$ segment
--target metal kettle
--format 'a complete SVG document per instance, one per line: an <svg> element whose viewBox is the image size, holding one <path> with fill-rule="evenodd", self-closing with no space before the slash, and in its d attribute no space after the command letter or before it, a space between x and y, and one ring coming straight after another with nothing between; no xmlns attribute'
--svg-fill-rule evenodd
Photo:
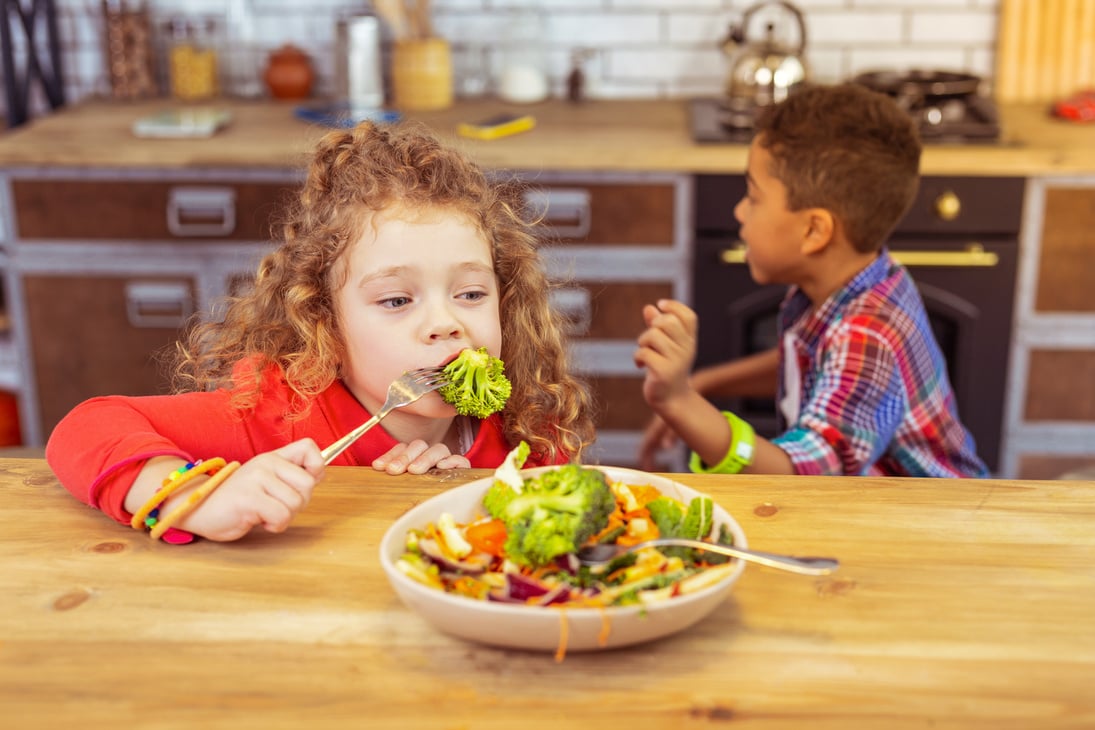
<svg viewBox="0 0 1095 730"><path fill-rule="evenodd" d="M726 100L730 107L738 108L762 106L782 101L797 86L807 81L808 73L803 53L806 43L806 26L801 11L789 2L775 0L755 4L745 11L739 24L730 26L729 33L721 45L723 52L731 58L731 66L725 88ZM781 6L797 23L799 44L793 48L778 43L775 39L775 23L768 22L765 38L758 42L745 43L750 21L757 12L768 6Z"/></svg>

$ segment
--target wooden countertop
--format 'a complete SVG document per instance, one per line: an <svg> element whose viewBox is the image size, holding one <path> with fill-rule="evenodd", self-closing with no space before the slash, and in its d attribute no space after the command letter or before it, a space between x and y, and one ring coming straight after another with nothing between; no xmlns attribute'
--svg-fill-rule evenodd
<svg viewBox="0 0 1095 730"><path fill-rule="evenodd" d="M813 579L749 565L724 605L707 619L672 638L626 649L569 655L559 664L549 654L509 651L471 644L442 635L401 604L386 581L376 554L386 527L412 504L483 473L391 477L363 468L332 468L306 511L283 536L256 534L240 542L176 547L153 542L71 499L40 459L3 459L0 466L0 699L9 727L274 728L326 727L477 728L691 728L724 723L743 728L1074 728L1095 726L1095 560L1095 482L1056 482L672 475L680 481L710 494L734 515L757 550L835 555L843 563L835 575Z"/></svg>
<svg viewBox="0 0 1095 730"><path fill-rule="evenodd" d="M740 172L745 166L746 149L743 145L695 144L689 136L687 101L592 101L579 105L556 101L519 108L494 101L468 101L442 112L414 113L407 117L421 120L470 151L473 157L488 167L521 170L607 171ZM213 168L292 168L303 164L323 128L296 119L293 103L224 101L222 105L233 112L234 123L211 138L198 140L152 140L135 138L130 131L133 120L173 106L170 101L138 103L89 101L37 119L0 137L0 167ZM1050 119L1041 105L1005 105L1001 110L1003 134L999 144L927 146L921 170L926 174L1016 176L1095 174L1095 124L1081 125ZM454 137L458 122L481 119L506 110L520 110L534 114L538 125L533 131L493 141L475 141Z"/></svg>

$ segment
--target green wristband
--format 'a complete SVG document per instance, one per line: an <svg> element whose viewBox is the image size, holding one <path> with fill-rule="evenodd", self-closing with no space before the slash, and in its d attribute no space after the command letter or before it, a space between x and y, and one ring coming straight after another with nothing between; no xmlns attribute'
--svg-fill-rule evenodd
<svg viewBox="0 0 1095 730"><path fill-rule="evenodd" d="M722 411L731 430L731 442L727 453L719 463L711 467L706 467L698 454L692 452L689 463L689 468L693 473L706 474L738 474L753 461L755 449L755 431L750 424L729 411Z"/></svg>

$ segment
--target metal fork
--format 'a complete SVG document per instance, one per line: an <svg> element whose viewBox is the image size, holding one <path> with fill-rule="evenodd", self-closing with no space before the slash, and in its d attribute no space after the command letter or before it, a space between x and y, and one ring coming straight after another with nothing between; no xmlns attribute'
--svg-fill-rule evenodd
<svg viewBox="0 0 1095 730"><path fill-rule="evenodd" d="M408 371L389 386L386 399L380 410L370 419L321 451L324 459L324 464L328 465L352 444L393 410L414 403L425 395L441 387L447 382L442 375L442 369L435 367Z"/></svg>
<svg viewBox="0 0 1095 730"><path fill-rule="evenodd" d="M577 556L581 564L593 567L606 565L621 555L647 547L678 546L713 552L804 575L826 575L836 570L839 565L837 559L821 557L797 557L763 552L684 538L658 538L628 546L607 543L586 546L579 549Z"/></svg>

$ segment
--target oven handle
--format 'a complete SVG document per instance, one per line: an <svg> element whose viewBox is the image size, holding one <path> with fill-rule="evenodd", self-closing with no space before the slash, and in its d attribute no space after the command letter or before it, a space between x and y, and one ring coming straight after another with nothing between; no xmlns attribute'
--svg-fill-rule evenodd
<svg viewBox="0 0 1095 730"><path fill-rule="evenodd" d="M893 259L907 267L984 268L995 267L999 262L999 257L996 253L988 251L979 243L970 243L962 251L954 251L891 250L890 254ZM745 244L739 243L720 252L719 259L723 264L738 265L746 263Z"/></svg>

